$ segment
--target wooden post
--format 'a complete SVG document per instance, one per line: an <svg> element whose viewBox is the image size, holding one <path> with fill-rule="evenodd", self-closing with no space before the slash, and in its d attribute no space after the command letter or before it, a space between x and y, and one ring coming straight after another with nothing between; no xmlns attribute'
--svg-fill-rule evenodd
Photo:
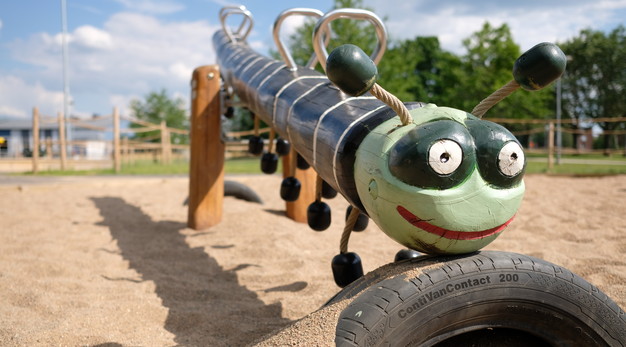
<svg viewBox="0 0 626 347"><path fill-rule="evenodd" d="M224 167L225 145L221 139L220 100L219 96L220 88L220 75L219 66L215 65L200 66L194 70L191 83L192 87L191 95L190 166L188 219L187 226L196 230L205 229L221 222L223 211L224 179Z"/></svg>
<svg viewBox="0 0 626 347"><path fill-rule="evenodd" d="M553 122L549 122L548 141L548 170L551 171L553 170L554 162L554 157L553 159L554 153L554 132L555 128Z"/></svg>
<svg viewBox="0 0 626 347"><path fill-rule="evenodd" d="M31 152L32 156L32 163L33 165L32 170L35 175L38 171L39 147L39 114L38 109L36 106L33 110L33 123L32 128L33 144L33 148Z"/></svg>
<svg viewBox="0 0 626 347"><path fill-rule="evenodd" d="M67 148L65 130L65 121L63 113L59 112L58 115L59 138L59 149L61 165L61 170L66 170L67 162Z"/></svg>
<svg viewBox="0 0 626 347"><path fill-rule="evenodd" d="M117 107L114 107L113 114L113 125L114 129L113 134L113 149L114 169L117 174L121 171L120 144L120 117L119 112Z"/></svg>
<svg viewBox="0 0 626 347"><path fill-rule="evenodd" d="M46 138L45 140L46 154L46 158L48 158L48 159L52 158L52 138Z"/></svg>
<svg viewBox="0 0 626 347"><path fill-rule="evenodd" d="M307 223L307 209L310 204L315 201L315 188L317 176L313 168L305 170L296 169L295 177L301 182L301 189L299 197L295 202L286 202L286 214L288 218L300 223ZM290 170L289 170L292 160L297 160L297 155L292 150L289 155L283 156L283 178L290 176Z"/></svg>
<svg viewBox="0 0 626 347"><path fill-rule="evenodd" d="M129 139L128 144L129 142L128 149L128 165L131 165L135 163L135 158L134 153L135 155L135 150L132 144Z"/></svg>
<svg viewBox="0 0 626 347"><path fill-rule="evenodd" d="M124 137L123 139L122 137L122 160L123 164L127 165L130 163L129 160L129 150L128 137Z"/></svg>
<svg viewBox="0 0 626 347"><path fill-rule="evenodd" d="M160 128L161 126L161 160L162 164L169 164L171 161L171 146L169 132L165 121L161 121Z"/></svg>

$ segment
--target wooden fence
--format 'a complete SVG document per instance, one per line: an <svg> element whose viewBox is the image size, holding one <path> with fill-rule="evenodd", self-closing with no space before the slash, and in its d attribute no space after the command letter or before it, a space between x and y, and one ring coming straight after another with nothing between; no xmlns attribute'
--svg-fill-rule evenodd
<svg viewBox="0 0 626 347"><path fill-rule="evenodd" d="M137 161L146 160L158 161L167 164L175 160L187 160L190 148L188 144L171 144L171 133L189 135L189 130L167 127L164 121L157 124L122 115L115 107L111 115L100 116L89 119L73 119L69 120L72 127L112 133L112 140L102 141L110 148L112 165L116 172L120 172L122 165L131 165ZM38 172L42 161L49 165L56 156L62 170L69 170L67 151L61 149L74 148L87 148L90 141L67 141L65 131L65 118L61 112L55 117L40 116L37 108L33 108L33 129L32 172ZM512 131L515 136L533 135L541 133L545 134L546 146L525 148L527 153L547 154L549 168L553 168L555 156L562 154L587 154L594 153L607 155L616 154L626 155L626 144L623 148L601 149L593 149L589 146L585 147L559 147L555 139L557 132L591 136L591 130L558 126L559 121L555 119L522 119L488 118L494 122L507 125L514 124L534 125L531 129ZM248 157L247 142L240 138L254 134L254 130L226 133L225 140L226 158ZM57 123L59 131L58 139L40 139L40 125L45 123ZM612 118L598 118L585 121L589 125L600 122L626 122L626 117L614 117ZM623 142L626 143L626 129L602 131L602 136L624 136ZM132 136L121 136L143 133L152 131L158 132L156 135L139 139ZM120 128L122 119L139 127ZM561 119L560 124L577 124L578 120L572 119ZM78 165L77 161L73 159L71 167L75 169L85 165ZM261 134L270 132L270 127L258 130ZM45 155L40 157L40 148L45 149ZM108 121L110 126L101 125Z"/></svg>

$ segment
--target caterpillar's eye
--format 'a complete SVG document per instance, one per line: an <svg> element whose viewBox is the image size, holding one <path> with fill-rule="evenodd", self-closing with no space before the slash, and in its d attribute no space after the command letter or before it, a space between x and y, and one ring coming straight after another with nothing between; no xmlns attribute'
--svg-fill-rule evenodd
<svg viewBox="0 0 626 347"><path fill-rule="evenodd" d="M432 169L434 171L439 174L446 175L453 173L461 164L463 160L463 152L459 144L451 140L445 139L434 142L429 150L429 156L428 163Z"/></svg>
<svg viewBox="0 0 626 347"><path fill-rule="evenodd" d="M471 117L467 120L466 124L474 139L476 147L478 168L481 175L484 179L494 187L506 189L518 185L522 180L525 169L525 156L521 146L515 137L507 129L502 126L492 122Z"/></svg>
<svg viewBox="0 0 626 347"><path fill-rule="evenodd" d="M391 149L389 155L389 169L392 175L407 184L417 187L428 189L437 189L441 190L452 188L460 184L471 174L475 167L476 159L471 135L463 125L455 121L446 119L444 120L437 120L419 125L405 134Z"/></svg>
<svg viewBox="0 0 626 347"><path fill-rule="evenodd" d="M506 176L513 177L519 174L524 168L524 164L525 160L523 150L519 144L515 142L508 142L500 151L498 155L498 166L500 171Z"/></svg>

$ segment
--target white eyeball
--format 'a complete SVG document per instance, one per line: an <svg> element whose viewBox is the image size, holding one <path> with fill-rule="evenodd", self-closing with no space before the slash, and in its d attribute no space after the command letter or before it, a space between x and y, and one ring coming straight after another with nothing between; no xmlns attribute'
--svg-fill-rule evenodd
<svg viewBox="0 0 626 347"><path fill-rule="evenodd" d="M454 141L446 139L441 139L432 144L429 150L429 156L428 163L435 172L444 175L454 172L461 164L463 159L463 151L459 144Z"/></svg>
<svg viewBox="0 0 626 347"><path fill-rule="evenodd" d="M504 146L500 151L498 155L498 166L500 171L505 175L511 177L515 176L521 172L524 166L525 158L523 150L520 145L515 142L511 141L504 145Z"/></svg>

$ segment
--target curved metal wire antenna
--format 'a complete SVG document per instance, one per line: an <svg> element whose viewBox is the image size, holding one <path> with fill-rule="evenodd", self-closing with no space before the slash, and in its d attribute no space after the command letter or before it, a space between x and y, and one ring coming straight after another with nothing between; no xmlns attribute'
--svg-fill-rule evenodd
<svg viewBox="0 0 626 347"><path fill-rule="evenodd" d="M236 6L226 6L221 9L219 13L220 22L224 31L229 38L232 42L245 41L247 37L253 28L254 22L252 14L246 7L242 5ZM237 29L233 32L231 29L226 23L227 18L233 14L238 15L242 15L242 20Z"/></svg>
<svg viewBox="0 0 626 347"><path fill-rule="evenodd" d="M316 9L304 8L292 8L281 12L275 21L273 27L273 38L280 54L287 66L292 71L296 71L298 67L291 54L287 49L283 41L280 36L280 29L283 22L288 17L296 15L307 16L318 18L323 17L323 12ZM317 56L314 52L305 67L312 68L317 64ZM326 44L327 44L330 39L330 35L324 35Z"/></svg>
<svg viewBox="0 0 626 347"><path fill-rule="evenodd" d="M359 9L352 9L345 8L333 10L327 13L318 20L313 32L313 42L314 50L318 59L324 70L326 70L326 60L328 57L328 51L326 50L325 33L330 33L329 23L334 20L342 18L365 20L369 21L374 26L378 38L378 42L377 46L371 55L371 59L377 64L382 58L385 52L388 38L386 29L382 21L377 15L370 11Z"/></svg>

